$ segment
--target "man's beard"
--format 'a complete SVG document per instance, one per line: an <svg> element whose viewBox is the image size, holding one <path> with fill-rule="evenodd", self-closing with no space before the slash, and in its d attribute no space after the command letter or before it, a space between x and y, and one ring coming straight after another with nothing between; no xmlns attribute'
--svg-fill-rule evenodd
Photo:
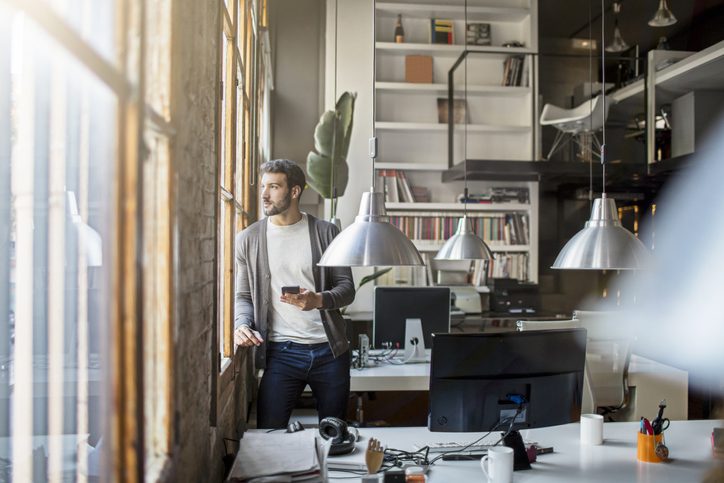
<svg viewBox="0 0 724 483"><path fill-rule="evenodd" d="M265 216L272 216L277 215L284 212L290 207L292 198L290 191L285 198L278 202L272 202L270 207L265 207L263 208Z"/></svg>

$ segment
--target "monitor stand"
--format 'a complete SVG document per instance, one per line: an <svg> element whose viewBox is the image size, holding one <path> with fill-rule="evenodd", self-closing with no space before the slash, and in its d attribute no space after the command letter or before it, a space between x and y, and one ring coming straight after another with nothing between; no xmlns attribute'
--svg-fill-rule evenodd
<svg viewBox="0 0 724 483"><path fill-rule="evenodd" d="M406 319L404 361L405 363L412 362L427 362L425 351L424 339L422 330L421 319L414 318L416 319Z"/></svg>

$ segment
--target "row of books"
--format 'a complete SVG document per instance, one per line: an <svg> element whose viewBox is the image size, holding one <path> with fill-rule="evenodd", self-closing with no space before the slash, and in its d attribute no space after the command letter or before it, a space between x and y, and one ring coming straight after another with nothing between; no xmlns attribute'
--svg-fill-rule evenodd
<svg viewBox="0 0 724 483"><path fill-rule="evenodd" d="M525 253L506 253L495 253L493 259L485 261L479 260L473 263L469 281L474 285L485 286L492 278L513 278L522 281L529 281L529 255ZM384 286L434 286L436 282L432 267L432 259L435 253L423 252L425 266L419 267L393 267L393 269L381 276L375 281L375 285Z"/></svg>
<svg viewBox="0 0 724 483"><path fill-rule="evenodd" d="M435 44L454 44L454 34L453 21L449 20L431 18L430 21L430 43Z"/></svg>
<svg viewBox="0 0 724 483"><path fill-rule="evenodd" d="M502 213L500 214L469 214L468 217L476 234L487 242L506 245L529 245L529 224L528 215L524 213ZM413 240L426 240L441 241L446 240L454 234L461 216L453 216L443 213L428 213L423 215L419 214L415 216L390 214L390 222L403 232L409 238Z"/></svg>
<svg viewBox="0 0 724 483"><path fill-rule="evenodd" d="M390 202L418 202L422 200L416 198L412 187L409 183L403 170L387 169L377 170L378 186L383 187L385 195L385 201Z"/></svg>
<svg viewBox="0 0 724 483"><path fill-rule="evenodd" d="M529 86L529 80L528 76L530 56L509 56L504 60L504 65L502 83L503 86Z"/></svg>
<svg viewBox="0 0 724 483"><path fill-rule="evenodd" d="M472 281L473 285L482 286L487 285L487 281L493 278L512 278L524 281L529 280L529 257L527 253L494 253L494 258L487 261L476 261L473 266Z"/></svg>

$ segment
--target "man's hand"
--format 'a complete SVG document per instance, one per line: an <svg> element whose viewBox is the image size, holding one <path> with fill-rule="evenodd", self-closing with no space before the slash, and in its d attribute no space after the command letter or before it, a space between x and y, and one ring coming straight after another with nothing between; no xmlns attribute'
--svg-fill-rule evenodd
<svg viewBox="0 0 724 483"><path fill-rule="evenodd" d="M234 332L234 341L236 345L243 347L255 346L259 346L263 341L263 339L258 331L256 331L245 325L240 325Z"/></svg>
<svg viewBox="0 0 724 483"><path fill-rule="evenodd" d="M307 311L319 308L322 306L323 301L320 293L313 292L303 288L301 288L299 294L284 294L279 298L283 302L296 306L302 310Z"/></svg>

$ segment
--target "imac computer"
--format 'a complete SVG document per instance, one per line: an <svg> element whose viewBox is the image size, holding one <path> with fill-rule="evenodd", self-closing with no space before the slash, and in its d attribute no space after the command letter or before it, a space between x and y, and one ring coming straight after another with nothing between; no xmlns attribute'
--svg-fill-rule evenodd
<svg viewBox="0 0 724 483"><path fill-rule="evenodd" d="M425 347L429 348L431 344L431 333L446 333L450 332L450 316L451 296L449 287L381 287L375 287L374 298L373 331L373 342L375 348L380 349L388 347L395 348L402 348L406 346L406 331L407 327L421 326Z"/></svg>
<svg viewBox="0 0 724 483"><path fill-rule="evenodd" d="M580 418L586 346L586 329L575 328L542 331L453 334L435 334L433 338L429 397L430 401L429 430L445 432L482 432L511 429L515 430L558 425L576 421Z"/></svg>

